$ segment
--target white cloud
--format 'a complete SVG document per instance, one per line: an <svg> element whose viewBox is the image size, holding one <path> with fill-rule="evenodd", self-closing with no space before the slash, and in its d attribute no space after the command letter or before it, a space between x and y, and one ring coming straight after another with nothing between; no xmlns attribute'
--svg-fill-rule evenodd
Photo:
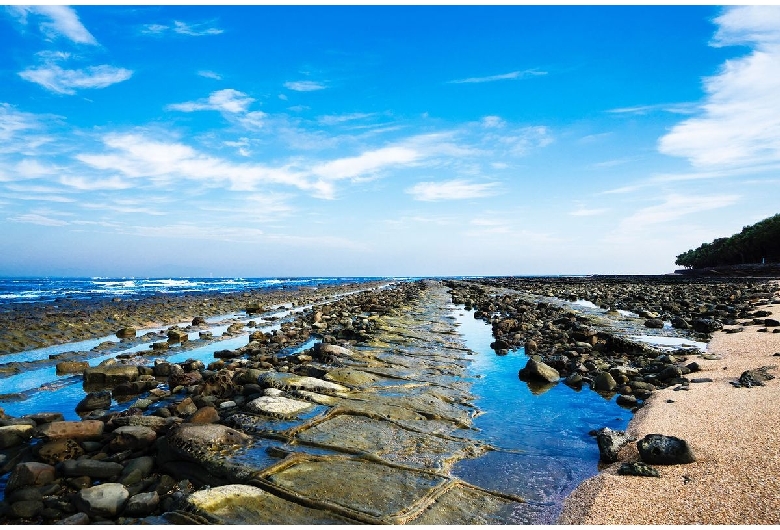
<svg viewBox="0 0 780 530"><path fill-rule="evenodd" d="M754 50L744 57L726 61L718 74L704 79L705 100L701 105L701 114L680 123L658 141L659 152L669 155L684 157L695 167L706 168L724 167L735 168L780 162L780 23L780 7L739 6L727 10L714 21L720 25L714 41L714 45L750 45Z"/></svg>
<svg viewBox="0 0 780 530"><path fill-rule="evenodd" d="M43 17L48 21L41 22L39 26L42 32L51 38L59 36L63 36L76 43L83 44L98 45L97 41L83 25L80 21L75 11L70 7L54 5L42 5L38 6L15 6L11 8L21 22L27 24L27 16L31 14Z"/></svg>
<svg viewBox="0 0 780 530"><path fill-rule="evenodd" d="M140 32L148 34L160 34L168 30L170 26L158 24L145 24Z"/></svg>
<svg viewBox="0 0 780 530"><path fill-rule="evenodd" d="M208 70L201 70L197 72L199 76L216 80L221 80L222 76L219 74L215 72Z"/></svg>
<svg viewBox="0 0 780 530"><path fill-rule="evenodd" d="M461 84L482 83L506 80L522 79L522 78L546 75L548 73L534 69L528 69L530 70L519 71L515 71L507 73L483 77L473 77L448 81L451 84Z"/></svg>
<svg viewBox="0 0 780 530"><path fill-rule="evenodd" d="M322 90L328 87L320 82L310 81L291 81L284 83L284 87L290 90L302 92L315 91Z"/></svg>
<svg viewBox="0 0 780 530"><path fill-rule="evenodd" d="M483 127L488 128L501 128L505 126L506 122L498 116L485 116L481 121Z"/></svg>
<svg viewBox="0 0 780 530"><path fill-rule="evenodd" d="M343 158L316 165L311 170L313 174L324 179L333 180L359 177L372 174L388 166L403 165L419 160L422 154L411 148L400 146L392 146L365 152L358 156Z"/></svg>
<svg viewBox="0 0 780 530"><path fill-rule="evenodd" d="M22 78L28 81L36 83L50 91L62 94L73 95L79 89L94 89L105 88L109 86L129 79L134 73L130 70L106 65L92 66L85 69L73 70L64 69L57 65L51 64L42 67L29 69L19 73Z"/></svg>
<svg viewBox="0 0 780 530"><path fill-rule="evenodd" d="M494 195L498 192L498 183L471 183L467 181L459 179L435 182L421 182L404 191L413 196L414 200L430 202L446 200L461 200L486 197Z"/></svg>
<svg viewBox="0 0 780 530"><path fill-rule="evenodd" d="M180 21L174 21L173 31L180 34L191 36L196 36L217 35L223 33L223 30L215 27L208 27L208 23L191 24Z"/></svg>
<svg viewBox="0 0 780 530"><path fill-rule="evenodd" d="M7 143L14 139L18 138L22 132L31 130L39 127L38 119L35 115L18 111L13 107L6 103L0 103L0 142ZM1 151L3 146L0 146Z"/></svg>
<svg viewBox="0 0 780 530"><path fill-rule="evenodd" d="M249 106L255 100L244 93L233 89L223 89L211 93L208 98L202 99L195 101L167 105L168 110L175 110L185 112L191 112L203 110L214 110L227 113L241 113L246 112Z"/></svg>

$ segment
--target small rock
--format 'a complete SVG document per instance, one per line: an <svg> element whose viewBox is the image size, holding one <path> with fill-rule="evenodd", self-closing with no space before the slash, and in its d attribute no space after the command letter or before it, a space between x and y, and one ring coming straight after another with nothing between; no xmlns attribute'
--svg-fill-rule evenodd
<svg viewBox="0 0 780 530"><path fill-rule="evenodd" d="M73 477L87 476L91 478L98 478L103 479L117 476L123 471L123 467L120 463L88 459L70 460L63 462L62 467L62 472L64 476Z"/></svg>
<svg viewBox="0 0 780 530"><path fill-rule="evenodd" d="M155 430L146 426L123 426L118 428L114 432L115 437L110 444L111 448L118 451L146 449L153 444L157 437Z"/></svg>
<svg viewBox="0 0 780 530"><path fill-rule="evenodd" d="M34 427L27 424L17 424L13 425L8 425L0 427L0 450L1 450L20 445L30 439L34 431Z"/></svg>
<svg viewBox="0 0 780 530"><path fill-rule="evenodd" d="M779 321L775 319L771 319L767 318L764 322L764 326L769 327L776 327L780 326L780 321Z"/></svg>
<svg viewBox="0 0 780 530"><path fill-rule="evenodd" d="M90 520L88 515L83 512L78 512L59 521L54 524L61 525L86 525L90 524Z"/></svg>
<svg viewBox="0 0 780 530"><path fill-rule="evenodd" d="M124 510L123 515L131 517L144 517L154 512L159 504L160 498L156 491L145 493L140 493L130 497Z"/></svg>
<svg viewBox="0 0 780 530"><path fill-rule="evenodd" d="M647 464L642 462L635 462L631 463L622 463L617 472L620 475L625 475L647 477L660 477L658 470Z"/></svg>
<svg viewBox="0 0 780 530"><path fill-rule="evenodd" d="M48 484L54 481L56 473L55 469L52 465L36 462L25 462L17 465L12 472L8 480L6 487L6 494L19 489L30 486L39 486Z"/></svg>
<svg viewBox="0 0 780 530"><path fill-rule="evenodd" d="M74 498L74 503L77 509L86 513L90 516L110 517L116 517L125 505L129 497L129 492L124 486L118 483L106 483L93 487L84 489L78 492Z"/></svg>
<svg viewBox="0 0 780 530"><path fill-rule="evenodd" d="M659 318L652 318L645 321L644 324L646 327L654 329L662 329L664 326L664 321Z"/></svg>
<svg viewBox="0 0 780 530"><path fill-rule="evenodd" d="M56 364L56 375L73 374L80 374L89 368L89 363L85 361L64 361Z"/></svg>
<svg viewBox="0 0 780 530"><path fill-rule="evenodd" d="M191 417L189 421L195 424L199 424L214 423L219 421L220 417L218 412L215 407L210 406L206 406L197 410Z"/></svg>
<svg viewBox="0 0 780 530"><path fill-rule="evenodd" d="M611 392L617 387L617 383L611 374L607 372L601 372L595 377L594 382L594 386L595 390L605 392Z"/></svg>
<svg viewBox="0 0 780 530"><path fill-rule="evenodd" d="M12 517L23 519L31 519L37 517L44 508L43 502L39 500L23 500L11 504L9 511Z"/></svg>
<svg viewBox="0 0 780 530"><path fill-rule="evenodd" d="M713 379L706 377L702 378L694 378L690 379L691 384L692 383L706 383L713 382Z"/></svg>

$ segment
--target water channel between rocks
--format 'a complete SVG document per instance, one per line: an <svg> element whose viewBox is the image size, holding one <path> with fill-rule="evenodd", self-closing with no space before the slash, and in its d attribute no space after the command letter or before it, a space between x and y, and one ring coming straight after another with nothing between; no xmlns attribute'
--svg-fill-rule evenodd
<svg viewBox="0 0 780 530"><path fill-rule="evenodd" d="M454 306L453 317L466 346L476 353L467 369L474 378L471 391L477 397L475 404L482 412L474 421L474 426L482 431L476 437L498 449L475 459L462 460L453 467L452 473L467 482L490 490L519 495L529 502L518 509L532 513L513 514L514 522L531 522L537 524L552 524L556 521L564 499L579 483L598 472L599 453L595 441L587 432L606 426L615 429L625 429L632 413L617 405L614 398L608 400L586 387L578 391L559 383L543 391L532 389L518 378L518 371L525 366L528 358L522 349L511 351L506 355L498 355L489 347L493 339L491 326L473 316L473 312Z"/></svg>

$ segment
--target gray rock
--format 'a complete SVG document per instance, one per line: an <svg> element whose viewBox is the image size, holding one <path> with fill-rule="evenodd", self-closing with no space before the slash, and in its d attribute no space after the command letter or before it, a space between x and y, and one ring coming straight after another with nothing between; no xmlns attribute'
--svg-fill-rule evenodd
<svg viewBox="0 0 780 530"><path fill-rule="evenodd" d="M696 459L691 449L686 441L676 437L657 434L649 434L637 443L638 450L642 461L649 464L664 465L686 464L694 462Z"/></svg>
<svg viewBox="0 0 780 530"><path fill-rule="evenodd" d="M630 438L625 431L616 431L605 427L595 432L596 438L599 450L601 460L606 463L612 463L617 461L617 456L621 448L625 446L630 440Z"/></svg>
<svg viewBox="0 0 780 530"><path fill-rule="evenodd" d="M83 459L79 460L68 460L62 463L62 473L68 477L72 477L87 476L91 478L108 478L120 475L123 471L123 467L120 463L88 459Z"/></svg>
<svg viewBox="0 0 780 530"><path fill-rule="evenodd" d="M290 418L295 417L299 414L312 409L314 405L310 403L278 396L263 396L246 404L247 410L252 412L282 418Z"/></svg>
<svg viewBox="0 0 780 530"><path fill-rule="evenodd" d="M151 474L154 468L154 458L149 456L143 456L127 461L122 472L122 477L125 477L136 470L140 472L142 478L145 478Z"/></svg>
<svg viewBox="0 0 780 530"><path fill-rule="evenodd" d="M155 430L150 427L144 426L134 426L123 426L115 429L114 433L115 437L111 442L111 447L116 450L122 451L128 449L136 450L139 449L145 449L151 445L155 440L157 436Z"/></svg>
<svg viewBox="0 0 780 530"><path fill-rule="evenodd" d="M638 401L636 397L632 395L628 395L620 394L616 400L616 402L619 406L628 407L633 407L637 405Z"/></svg>
<svg viewBox="0 0 780 530"><path fill-rule="evenodd" d="M127 489L122 485L118 483L106 483L81 490L74 498L74 503L77 509L86 513L91 517L97 516L104 517L114 517L119 514L124 507L130 495Z"/></svg>
<svg viewBox="0 0 780 530"><path fill-rule="evenodd" d="M156 491L145 493L140 493L130 497L124 510L123 515L131 517L144 517L153 513L157 508L160 501L160 497Z"/></svg>
<svg viewBox="0 0 780 530"><path fill-rule="evenodd" d="M698 332L705 333L711 333L719 330L723 328L722 323L714 319L703 318L699 318L694 320L692 324L693 329Z"/></svg>
<svg viewBox="0 0 780 530"><path fill-rule="evenodd" d="M664 321L659 318L652 318L645 321L644 325L649 328L656 329L662 329L664 326Z"/></svg>
<svg viewBox="0 0 780 530"><path fill-rule="evenodd" d="M544 363L531 358L527 362L526 366L519 371L519 378L524 381L528 381L532 382L537 381L553 383L557 382L560 378L560 375L558 371Z"/></svg>

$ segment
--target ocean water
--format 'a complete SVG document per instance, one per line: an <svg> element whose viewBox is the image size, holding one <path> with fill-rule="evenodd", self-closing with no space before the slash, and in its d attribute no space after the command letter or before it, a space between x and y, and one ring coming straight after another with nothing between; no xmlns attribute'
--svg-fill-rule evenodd
<svg viewBox="0 0 780 530"><path fill-rule="evenodd" d="M227 293L258 289L264 289L327 286L390 279L378 277L284 277L250 278L107 278L100 277L84 278L7 278L0 278L0 308L9 304L27 304L50 303L60 300L80 300L124 298L130 299L162 293L169 294L180 294L196 292L212 292Z"/></svg>

